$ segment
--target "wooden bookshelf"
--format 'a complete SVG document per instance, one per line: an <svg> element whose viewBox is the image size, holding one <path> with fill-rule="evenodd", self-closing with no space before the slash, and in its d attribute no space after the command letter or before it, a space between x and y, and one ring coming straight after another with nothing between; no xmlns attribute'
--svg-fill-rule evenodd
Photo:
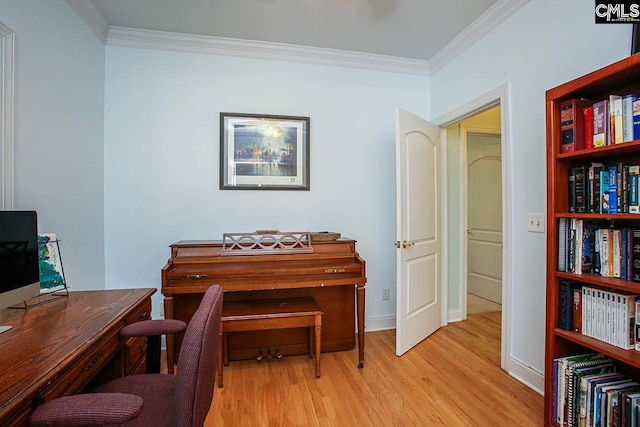
<svg viewBox="0 0 640 427"><path fill-rule="evenodd" d="M609 221L617 227L627 227L640 229L640 214L617 214L569 213L569 195L568 172L570 168L596 161L606 164L624 163L629 164L640 164L640 140L599 148L566 153L561 153L560 103L571 98L586 98L594 102L608 98L610 94L625 95L631 92L640 95L640 54L636 54L605 67L546 91L547 185L547 258L545 348L544 426L558 426L553 417L554 386L553 381L553 358L588 352L599 352L617 360L622 369L640 381L640 352L633 350L625 350L576 332L566 331L558 328L559 283L563 280L572 280L605 288L640 294L640 283L590 274L572 274L558 271L558 218L572 218Z"/></svg>

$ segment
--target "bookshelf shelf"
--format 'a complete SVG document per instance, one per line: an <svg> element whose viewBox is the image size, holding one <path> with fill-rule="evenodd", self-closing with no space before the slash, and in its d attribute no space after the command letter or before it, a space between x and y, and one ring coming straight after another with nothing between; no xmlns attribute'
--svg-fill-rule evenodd
<svg viewBox="0 0 640 427"><path fill-rule="evenodd" d="M640 229L640 214L629 214L569 213L569 178L571 170L597 161L606 165L623 164L640 164L640 139L604 147L562 153L561 104L574 98L583 98L596 102L607 98L611 95L640 94L640 54L636 54L610 65L546 91L547 189L547 231L545 353L544 426L558 426L554 414L555 395L554 390L554 359L579 354L594 352L601 353L616 360L622 371L629 373L635 380L640 381L640 351L623 349L580 333L559 328L560 283L565 280L610 290L640 294L640 282L631 281L591 274L575 274L558 271L559 260L558 253L560 245L559 224L563 218L604 223L608 227Z"/></svg>
<svg viewBox="0 0 640 427"><path fill-rule="evenodd" d="M562 339L568 340L597 352L607 355L623 363L634 366L640 366L640 352L633 350L627 350L611 345L599 340L581 334L576 332L567 331L555 328L554 332L555 336Z"/></svg>

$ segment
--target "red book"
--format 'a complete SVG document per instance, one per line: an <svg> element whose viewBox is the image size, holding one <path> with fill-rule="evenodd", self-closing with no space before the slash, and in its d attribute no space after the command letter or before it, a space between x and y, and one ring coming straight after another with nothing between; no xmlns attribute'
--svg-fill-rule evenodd
<svg viewBox="0 0 640 427"><path fill-rule="evenodd" d="M584 120L583 108L588 104L585 100L573 98L560 103L561 147L561 152L572 152L585 149Z"/></svg>
<svg viewBox="0 0 640 427"><path fill-rule="evenodd" d="M593 106L589 106L584 108L583 107L584 119L584 127L585 149L594 149L593 140Z"/></svg>

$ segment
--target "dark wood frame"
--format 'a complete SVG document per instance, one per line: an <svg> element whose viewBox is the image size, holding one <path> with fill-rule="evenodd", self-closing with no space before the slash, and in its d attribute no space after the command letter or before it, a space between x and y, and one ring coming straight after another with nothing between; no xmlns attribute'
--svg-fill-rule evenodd
<svg viewBox="0 0 640 427"><path fill-rule="evenodd" d="M220 112L220 190L310 190L310 117L288 116ZM229 154L236 151L236 137L235 126L241 122L248 127L253 126L253 132L259 131L264 134L270 125L275 125L280 131L284 127L296 140L293 152L296 159L295 166L295 175L287 176L247 175L231 175L229 163L233 163L233 169L242 163L250 167L273 167L277 168L290 167L286 162L285 155L291 155L292 145L285 143L288 139L286 134L271 137L264 136L268 141L268 153L271 153L271 138L280 139L273 142L279 142L282 147L272 149L277 155L258 161L254 156L247 162L237 161L236 157ZM280 160L276 159L280 155Z"/></svg>

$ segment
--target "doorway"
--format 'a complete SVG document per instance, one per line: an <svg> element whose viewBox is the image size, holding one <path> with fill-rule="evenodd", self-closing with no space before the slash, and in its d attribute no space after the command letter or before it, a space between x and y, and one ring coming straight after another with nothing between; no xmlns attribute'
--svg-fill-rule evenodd
<svg viewBox="0 0 640 427"><path fill-rule="evenodd" d="M467 315L501 310L502 300L502 218L501 137L498 129L494 131L478 129L469 129L462 125L462 151L466 156L466 169L460 168L465 176L462 181L466 186L466 251L466 272L463 283L463 292L466 284L467 305Z"/></svg>
<svg viewBox="0 0 640 427"><path fill-rule="evenodd" d="M500 104L507 99L502 94L481 106L466 106L466 110L454 112L449 118L441 121L446 139L447 161L447 192L448 276L448 322L465 320L468 316L483 313L492 313L493 324L499 325L501 340L501 367L507 371L508 325L508 302L508 251L503 250L509 243L503 239L503 228L509 223L508 206L504 204L508 192L503 161L506 142L502 136L503 111Z"/></svg>

